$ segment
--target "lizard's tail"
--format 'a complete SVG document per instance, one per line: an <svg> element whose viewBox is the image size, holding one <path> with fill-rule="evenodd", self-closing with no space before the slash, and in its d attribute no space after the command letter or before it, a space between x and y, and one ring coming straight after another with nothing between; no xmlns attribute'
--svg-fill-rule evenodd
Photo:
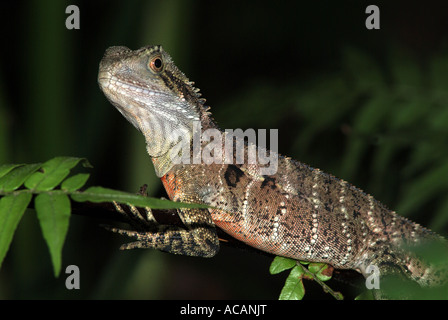
<svg viewBox="0 0 448 320"><path fill-rule="evenodd" d="M373 242L370 249L361 260L362 264L359 269L363 275L367 278L372 275L372 265L379 271L380 278L386 275L398 275L415 281L422 287L435 287L448 285L448 244L447 240L435 233L401 216L392 213L388 215L382 215L390 221L383 221L381 233L375 233L373 228L371 228Z"/></svg>
<svg viewBox="0 0 448 320"><path fill-rule="evenodd" d="M368 266L375 266L379 272L379 277L382 278L387 275L399 275L400 277L410 279L416 282L422 287L438 287L448 285L448 244L447 240L435 233L407 219L397 215L393 215L393 222L385 225L384 232L376 238L374 254L365 258L363 266L360 267L361 273L367 278L372 275L372 268Z"/></svg>
<svg viewBox="0 0 448 320"><path fill-rule="evenodd" d="M390 242L393 245L391 249L397 251L397 255L401 260L400 265L403 266L404 272L423 287L432 287L442 285L448 283L448 242L441 236L405 218L397 216L401 219L396 225L396 232L390 235L402 234L398 237L391 237Z"/></svg>

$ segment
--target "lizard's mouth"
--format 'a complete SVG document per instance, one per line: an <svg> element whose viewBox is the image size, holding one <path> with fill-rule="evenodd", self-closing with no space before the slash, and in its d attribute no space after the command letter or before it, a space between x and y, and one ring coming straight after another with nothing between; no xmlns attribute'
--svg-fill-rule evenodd
<svg viewBox="0 0 448 320"><path fill-rule="evenodd" d="M98 83L101 89L105 94L107 97L110 91L113 91L113 88L111 88L111 82L112 76L109 71L104 70L100 70L98 76Z"/></svg>
<svg viewBox="0 0 448 320"><path fill-rule="evenodd" d="M131 82L122 80L116 76L112 75L107 71L100 71L98 77L98 82L102 90L109 99L111 95L115 95L114 96L118 94L127 96L133 99L138 101L143 102L152 96L165 95L163 93L143 87L136 81Z"/></svg>

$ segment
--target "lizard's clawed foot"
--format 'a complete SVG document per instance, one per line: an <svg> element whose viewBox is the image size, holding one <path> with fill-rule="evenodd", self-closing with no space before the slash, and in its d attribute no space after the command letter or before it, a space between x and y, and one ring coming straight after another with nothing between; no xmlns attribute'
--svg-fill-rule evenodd
<svg viewBox="0 0 448 320"><path fill-rule="evenodd" d="M135 230L143 231L154 230L158 224L152 213L151 208L147 207L143 208L139 208L133 205L121 204L114 201L113 204L117 212L119 212L126 220ZM147 185L145 184L139 189L138 195L144 196L146 197L148 195L147 190Z"/></svg>

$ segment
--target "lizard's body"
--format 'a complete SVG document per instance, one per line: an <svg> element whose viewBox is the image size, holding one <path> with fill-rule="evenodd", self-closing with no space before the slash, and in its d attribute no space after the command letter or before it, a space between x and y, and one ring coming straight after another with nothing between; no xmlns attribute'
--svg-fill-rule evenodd
<svg viewBox="0 0 448 320"><path fill-rule="evenodd" d="M127 119L143 133L146 139L148 153L152 158L157 175L161 178L170 200L206 204L218 209L179 209L179 215L186 228L160 226L148 231L122 231L139 241L126 247L151 247L174 253L208 257L213 256L220 249L215 226L237 239L253 247L273 254L301 260L324 262L341 269L354 269L367 276L367 267L374 263L382 273L401 272L422 285L433 285L443 281L435 269L404 249L401 245L412 246L428 241L441 240L438 235L396 214L364 192L344 181L294 160L278 156L278 171L272 175L260 175L258 164L228 164L224 161L220 164L174 164L168 154L176 142L169 133L176 129L181 128L193 136L193 121L200 121L203 130L218 128L198 92L173 63L170 57L158 45L133 51L124 47L113 47L108 49L100 65L99 82L107 97Z"/></svg>

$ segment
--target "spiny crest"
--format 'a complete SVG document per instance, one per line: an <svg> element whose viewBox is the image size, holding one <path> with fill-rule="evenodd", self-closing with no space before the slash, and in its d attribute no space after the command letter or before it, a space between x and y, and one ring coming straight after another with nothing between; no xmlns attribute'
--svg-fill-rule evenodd
<svg viewBox="0 0 448 320"><path fill-rule="evenodd" d="M158 53L164 58L165 68L161 75L167 83L168 86L172 87L172 89L177 91L184 96L184 98L196 104L202 105L205 103L205 99L201 97L200 89L194 87L194 82L189 80L184 73L177 68L172 59L170 55L159 45L145 47L146 53L150 55Z"/></svg>
<svg viewBox="0 0 448 320"><path fill-rule="evenodd" d="M210 107L205 106L206 99L201 97L200 89L195 87L194 82L189 80L183 72L179 70L168 53L159 45L142 48L142 50L146 50L146 54L152 54L157 53L163 56L165 63L165 68L161 76L167 86L174 90L194 106L202 116L206 123L210 123L211 127L215 125L213 120L209 111Z"/></svg>
<svg viewBox="0 0 448 320"><path fill-rule="evenodd" d="M164 91L169 91L173 94L189 103L191 107L195 109L200 115L204 130L205 129L211 127L217 127L209 111L209 107L205 105L205 99L201 97L200 89L195 87L194 82L189 80L184 73L177 68L169 54L159 45L149 45L134 51L124 47L114 47L111 53L115 56L114 59L121 61L129 57L131 62L138 59L134 59L137 57L147 61L160 56L162 65L159 66L160 70L152 70L157 78L158 77L165 88L158 88Z"/></svg>

